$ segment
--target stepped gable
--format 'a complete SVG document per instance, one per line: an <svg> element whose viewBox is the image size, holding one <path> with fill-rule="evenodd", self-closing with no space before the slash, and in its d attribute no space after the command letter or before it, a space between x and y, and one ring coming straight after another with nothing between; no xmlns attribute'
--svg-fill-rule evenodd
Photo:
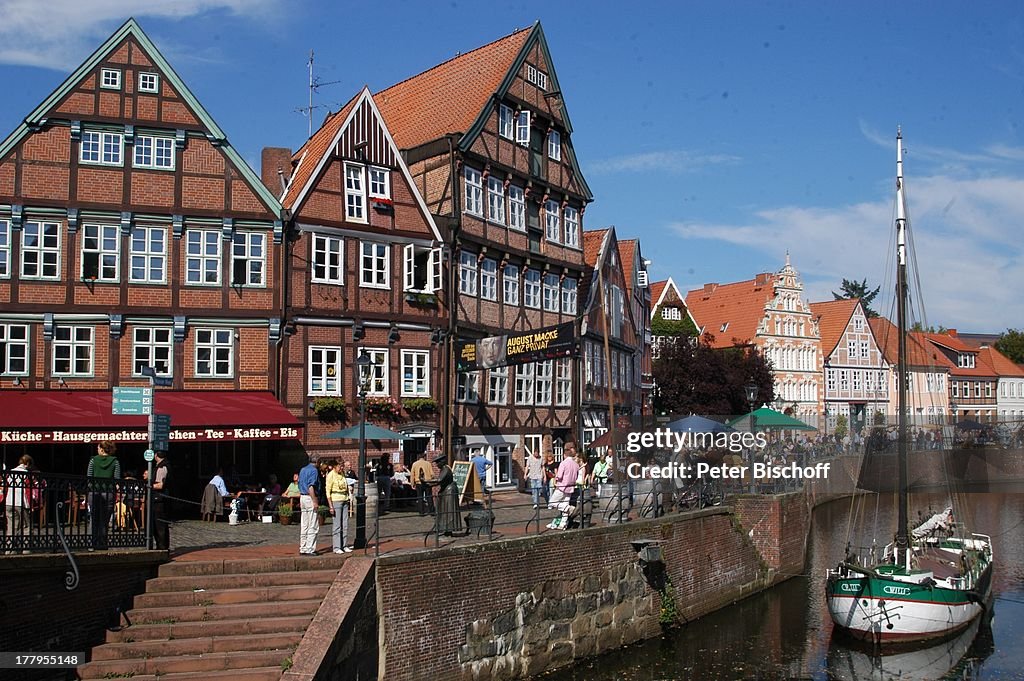
<svg viewBox="0 0 1024 681"><path fill-rule="evenodd" d="M818 318L823 357L827 358L832 355L843 336L861 299L841 299L837 300L818 302L809 304L813 316Z"/></svg>
<svg viewBox="0 0 1024 681"><path fill-rule="evenodd" d="M760 321L765 317L765 305L774 298L777 275L763 272L752 279L728 284L706 284L703 288L689 291L684 302L705 340L713 349L753 344Z"/></svg>
<svg viewBox="0 0 1024 681"><path fill-rule="evenodd" d="M67 173L70 150L65 130L70 127L73 139L88 125L123 125L125 140L151 129L176 131L175 145L196 157L189 163L208 169L214 169L229 182L232 212L248 218L277 220L281 218L281 204L228 141L226 135L166 60L134 19L129 19L96 50L13 131L0 145L0 176L4 175L4 166L15 161L15 155L29 153L30 158L51 165L50 174ZM130 165L126 161L122 167L91 166L79 172L127 172ZM173 205L173 189L151 202L154 206ZM164 179L166 171L132 167L131 172L152 174L158 180ZM24 200L47 199L69 200L76 197L50 195L17 197ZM13 193L13 185L9 189L0 185L0 196ZM40 150L52 151L40 158Z"/></svg>

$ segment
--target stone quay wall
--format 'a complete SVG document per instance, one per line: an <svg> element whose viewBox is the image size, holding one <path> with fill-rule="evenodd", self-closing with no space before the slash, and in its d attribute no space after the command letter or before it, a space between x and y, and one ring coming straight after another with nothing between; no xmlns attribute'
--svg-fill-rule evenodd
<svg viewBox="0 0 1024 681"><path fill-rule="evenodd" d="M641 571L631 541L646 539L659 541L676 609L683 620L690 620L763 589L784 576L790 566L801 562L810 514L799 512L801 501L781 499L767 505L737 500L745 510L734 515L728 506L570 533L554 533L416 553L381 557L376 565L379 622L379 678L475 681L523 678L659 634L662 593L650 586Z"/></svg>

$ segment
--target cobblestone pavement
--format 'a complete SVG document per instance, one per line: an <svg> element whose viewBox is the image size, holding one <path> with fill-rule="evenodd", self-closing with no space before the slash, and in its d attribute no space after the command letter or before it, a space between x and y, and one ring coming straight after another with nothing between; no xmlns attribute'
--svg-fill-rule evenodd
<svg viewBox="0 0 1024 681"><path fill-rule="evenodd" d="M372 507L368 509L367 520L368 552L382 554L430 548L556 531L545 527L558 513L546 508L543 499L539 509L534 510L530 495L514 491L502 491L493 493L491 504L495 515L495 525L490 537L485 529L478 537L475 530L467 535L452 537L434 537L432 516L420 516L412 506L399 506L379 517L380 544L374 541L375 527ZM298 553L299 525L297 514L290 525L282 525L275 519L274 523L245 522L230 526L224 519L217 522L205 522L198 520L185 520L172 523L170 531L172 560L197 560L247 558L262 556L290 555ZM318 537L318 552L323 553L331 551L331 524L321 525ZM462 507L463 519L473 509L483 509L483 504ZM349 517L349 542L355 533L355 517ZM601 524L601 508L593 511L593 524Z"/></svg>

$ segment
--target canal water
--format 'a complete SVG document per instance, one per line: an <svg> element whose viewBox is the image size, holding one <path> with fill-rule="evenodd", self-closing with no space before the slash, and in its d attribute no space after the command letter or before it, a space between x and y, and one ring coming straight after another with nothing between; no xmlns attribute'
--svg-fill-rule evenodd
<svg viewBox="0 0 1024 681"><path fill-rule="evenodd" d="M878 658L832 637L832 625L823 598L825 571L844 557L851 518L858 518L862 524L891 528L895 501L890 495L876 495L833 502L815 509L804 574L791 579L770 590L682 626L657 639L644 642L544 676L545 681L639 681L755 679L769 681L786 679L875 681L884 679L1004 681L1024 679L1024 491L963 494L972 529L992 536L997 565L994 573L992 617L961 637L930 648ZM911 519L931 509L937 512L948 504L948 497L941 494L913 494L911 500ZM868 545L862 536L852 536L853 545Z"/></svg>

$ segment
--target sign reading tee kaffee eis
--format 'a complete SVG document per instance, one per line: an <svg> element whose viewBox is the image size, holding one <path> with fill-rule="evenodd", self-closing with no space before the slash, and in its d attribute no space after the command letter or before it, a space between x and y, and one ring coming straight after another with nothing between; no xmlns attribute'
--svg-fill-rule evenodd
<svg viewBox="0 0 1024 681"><path fill-rule="evenodd" d="M147 429L114 428L107 430L84 431L55 429L13 430L0 430L0 443L47 444L95 443L107 440L115 442L131 442L146 443L149 437ZM175 429L170 430L169 437L170 442L207 442L245 440L276 440L297 439L300 435L299 429L292 427L255 427L249 426L233 428Z"/></svg>
<svg viewBox="0 0 1024 681"><path fill-rule="evenodd" d="M531 331L484 338L476 341L458 341L456 345L456 370L462 372L466 372L505 366L527 364L532 362L570 356L575 345L575 324L571 322Z"/></svg>

